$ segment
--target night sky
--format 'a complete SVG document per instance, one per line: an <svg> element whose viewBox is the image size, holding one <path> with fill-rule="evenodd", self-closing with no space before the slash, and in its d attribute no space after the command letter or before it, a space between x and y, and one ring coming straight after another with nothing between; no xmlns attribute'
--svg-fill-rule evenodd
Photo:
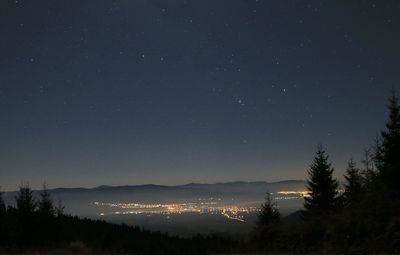
<svg viewBox="0 0 400 255"><path fill-rule="evenodd" d="M272 181L304 178L317 146L320 142L327 148L336 169L336 176L340 177L350 156L360 159L363 149L371 145L378 131L384 127L387 99L392 88L400 89L400 1L389 1L211 0L67 0L15 0L0 0L0 185L8 191L27 181L36 189L45 180L49 187L90 187L104 184L115 185L152 183L171 185L193 182L250 181Z"/></svg>

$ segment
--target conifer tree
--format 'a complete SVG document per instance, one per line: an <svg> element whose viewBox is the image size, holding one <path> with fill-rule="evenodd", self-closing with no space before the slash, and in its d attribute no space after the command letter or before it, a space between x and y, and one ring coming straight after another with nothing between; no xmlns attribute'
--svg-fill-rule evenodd
<svg viewBox="0 0 400 255"><path fill-rule="evenodd" d="M34 212L36 207L36 203L33 197L33 193L29 186L29 184L21 185L19 191L16 197L17 211L22 215L26 215L24 216L30 215Z"/></svg>
<svg viewBox="0 0 400 255"><path fill-rule="evenodd" d="M4 214L5 214L6 210L6 206L3 198L3 193L1 192L1 188L0 190L0 216Z"/></svg>
<svg viewBox="0 0 400 255"><path fill-rule="evenodd" d="M373 193L374 189L377 184L377 172L375 169L374 160L374 156L370 149L366 149L365 151L364 149L364 159L361 161L363 166L361 173L363 180L363 187L368 194Z"/></svg>
<svg viewBox="0 0 400 255"><path fill-rule="evenodd" d="M266 194L265 201L262 205L260 211L258 215L258 219L255 231L253 236L256 246L259 246L260 249L264 249L267 247L273 247L276 243L279 237L279 230L281 217L276 204L273 200L270 193L268 191Z"/></svg>
<svg viewBox="0 0 400 255"><path fill-rule="evenodd" d="M55 214L55 210L52 199L51 200L50 194L47 189L46 185L44 183L42 192L40 194L40 199L38 203L38 212L44 215L49 215L47 216L53 215Z"/></svg>
<svg viewBox="0 0 400 255"><path fill-rule="evenodd" d="M279 222L280 220L280 214L278 209L276 203L274 203L269 192L267 192L264 204L262 204L260 214L259 212L258 219L258 226L261 227L266 227Z"/></svg>
<svg viewBox="0 0 400 255"><path fill-rule="evenodd" d="M60 199L59 201L58 199L58 203L57 206L53 209L55 209L55 212L56 216L60 217L60 216L64 215L65 207Z"/></svg>
<svg viewBox="0 0 400 255"><path fill-rule="evenodd" d="M305 201L304 206L306 210L306 215L323 215L330 212L337 207L337 198L338 192L337 190L339 185L337 180L333 178L333 172L334 170L329 162L329 158L326 153L322 146L319 146L316 155L312 164L308 172L309 178L307 181L307 188L309 192L309 197L305 197Z"/></svg>
<svg viewBox="0 0 400 255"><path fill-rule="evenodd" d="M392 96L389 100L389 119L386 124L386 130L381 132L380 141L375 150L375 163L377 167L379 177L388 196L396 199L400 199L400 187L399 183L400 179L400 109L399 100L395 92L393 92Z"/></svg>
<svg viewBox="0 0 400 255"><path fill-rule="evenodd" d="M344 196L346 206L352 206L360 202L361 197L362 199L363 191L363 180L360 171L357 167L355 162L351 158L349 162L348 161L348 166L346 170L346 173L344 177L347 182L344 187L345 189L343 196Z"/></svg>

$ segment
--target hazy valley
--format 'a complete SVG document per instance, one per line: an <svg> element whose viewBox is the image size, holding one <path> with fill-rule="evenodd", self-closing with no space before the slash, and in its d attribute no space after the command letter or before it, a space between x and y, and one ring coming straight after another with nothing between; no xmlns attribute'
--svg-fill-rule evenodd
<svg viewBox="0 0 400 255"><path fill-rule="evenodd" d="M191 236L199 233L204 234L227 234L238 238L245 237L254 227L259 209L264 200L266 192L271 192L284 216L294 212L302 207L305 188L305 181L290 180L278 182L238 182L207 184L194 183L176 186L147 185L131 186L101 186L93 188L61 188L49 190L55 203L62 202L68 214L95 219L99 219L114 223L125 223L129 225L142 226L150 230L166 232L174 235ZM15 192L8 192L3 194L6 202L10 205L14 203ZM34 192L35 196L39 196L39 192Z"/></svg>

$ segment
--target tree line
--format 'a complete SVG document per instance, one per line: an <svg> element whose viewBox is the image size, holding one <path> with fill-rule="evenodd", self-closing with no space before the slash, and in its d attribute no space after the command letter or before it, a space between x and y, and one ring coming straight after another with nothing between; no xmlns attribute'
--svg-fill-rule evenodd
<svg viewBox="0 0 400 255"><path fill-rule="evenodd" d="M313 161L308 171L307 189L310 194L304 198L304 209L297 213L298 218L297 222L286 222L281 216L277 206L268 194L260 212L258 223L251 240L251 244L259 250L275 250L326 251L340 252L348 254L374 254L385 251L391 254L400 253L400 110L399 99L394 91L388 105L389 115L385 129L379 135L370 149L364 151L364 157L361 161L361 167L351 158L348 163L344 178L345 182L340 193L340 185L338 180L333 177L334 169L327 153L323 147L319 146Z"/></svg>

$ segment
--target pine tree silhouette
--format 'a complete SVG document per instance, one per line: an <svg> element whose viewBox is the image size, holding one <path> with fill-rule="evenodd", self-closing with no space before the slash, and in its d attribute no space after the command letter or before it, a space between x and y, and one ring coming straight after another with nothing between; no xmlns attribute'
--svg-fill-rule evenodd
<svg viewBox="0 0 400 255"><path fill-rule="evenodd" d="M1 190L0 191L0 247L4 244L4 240L6 239L8 232L7 234L6 219L6 212L7 214L6 206L4 202Z"/></svg>
<svg viewBox="0 0 400 255"><path fill-rule="evenodd" d="M262 204L261 209L258 215L258 219L256 227L253 233L252 239L255 243L255 246L260 249L264 249L268 247L271 248L275 245L279 237L279 230L281 218L279 211L276 204L273 200L270 193L266 192L265 202Z"/></svg>
<svg viewBox="0 0 400 255"><path fill-rule="evenodd" d="M265 201L261 206L261 210L258 216L258 226L262 227L266 227L279 222L280 220L280 214L278 209L276 203L272 201L271 195L268 191L266 194Z"/></svg>
<svg viewBox="0 0 400 255"><path fill-rule="evenodd" d="M57 206L53 209L55 209L55 212L56 216L60 217L60 216L64 215L65 207L60 199L59 201L58 199L58 203Z"/></svg>
<svg viewBox="0 0 400 255"><path fill-rule="evenodd" d="M309 197L305 197L305 201L304 206L306 210L305 213L307 215L319 215L323 216L324 214L329 213L336 208L337 204L338 186L339 186L338 181L333 178L333 173L334 169L331 167L331 163L328 162L329 157L327 156L325 151L322 146L319 146L316 155L312 164L308 172L309 178L307 181L307 188L309 192Z"/></svg>
<svg viewBox="0 0 400 255"><path fill-rule="evenodd" d="M357 168L356 163L352 160L354 159L350 159L349 163L348 161L348 166L346 170L346 173L344 177L347 182L344 186L345 190L343 196L345 200L345 205L350 207L355 205L359 203L361 198L362 198L363 192L363 179L359 169Z"/></svg>
<svg viewBox="0 0 400 255"><path fill-rule="evenodd" d="M38 203L38 212L43 215L48 215L48 216L56 214L55 213L55 209L50 194L47 189L46 185L44 183L42 192L40 193L40 197L41 197Z"/></svg>
<svg viewBox="0 0 400 255"><path fill-rule="evenodd" d="M33 197L33 193L29 186L29 184L21 185L19 191L16 197L17 210L20 215L25 215L25 216L33 214L36 208L36 203Z"/></svg>
<svg viewBox="0 0 400 255"><path fill-rule="evenodd" d="M4 215L6 212L6 205L3 198L3 193L1 192L1 188L0 191L0 216Z"/></svg>
<svg viewBox="0 0 400 255"><path fill-rule="evenodd" d="M375 150L375 163L378 169L379 177L382 182L387 195L392 198L400 199L400 187L399 183L400 177L400 109L399 100L395 92L393 92L392 96L389 100L389 119L386 124L386 130L381 132L381 139Z"/></svg>
<svg viewBox="0 0 400 255"><path fill-rule="evenodd" d="M361 162L363 166L361 173L363 180L363 186L367 194L370 195L370 193L372 193L376 191L377 179L378 174L375 168L374 160L374 156L371 149L367 149L365 150L364 151L364 158Z"/></svg>
<svg viewBox="0 0 400 255"><path fill-rule="evenodd" d="M17 241L19 245L26 245L33 244L37 242L40 236L35 232L39 229L35 224L35 215L36 203L33 197L33 192L30 188L28 183L20 186L19 190L16 197L16 203L17 207L16 210L17 216L19 237Z"/></svg>

